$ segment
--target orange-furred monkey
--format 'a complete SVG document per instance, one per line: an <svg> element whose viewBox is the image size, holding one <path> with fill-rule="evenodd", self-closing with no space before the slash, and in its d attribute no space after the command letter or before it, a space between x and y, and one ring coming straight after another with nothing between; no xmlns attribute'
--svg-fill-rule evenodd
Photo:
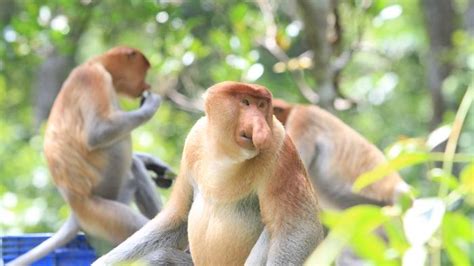
<svg viewBox="0 0 474 266"><path fill-rule="evenodd" d="M328 112L314 105L293 105L279 99L274 99L273 104L274 114L285 126L287 133L293 141L316 189L322 209L344 209L359 204L374 204L380 206L393 204L395 199L401 194L409 191L409 187L395 171L365 188L360 194L352 192L353 183L360 175L386 162L383 153L370 143L358 133L343 122ZM364 265L364 262L349 249L345 248L337 260L336 265ZM383 235L382 230L377 233Z"/></svg>
<svg viewBox="0 0 474 266"><path fill-rule="evenodd" d="M393 204L394 200L400 194L408 191L409 187L401 178L398 173L394 172L367 187L359 194L353 193L351 189L354 182L360 175L387 161L382 152L358 133L332 114L314 105L292 105L280 99L274 99L273 104L274 114L285 126L287 133L293 141L316 189L322 209L344 209L359 204L373 204L381 206Z"/></svg>
<svg viewBox="0 0 474 266"><path fill-rule="evenodd" d="M271 93L266 88L257 85L233 82L223 82L209 88L205 97L205 115L194 125L186 139L180 171L170 199L164 210L137 232L113 250L96 261L93 265L108 265L123 261L140 259L152 265L167 263L194 263L198 265L301 265L323 237L322 227L318 219L318 205L316 196L295 148L280 122L273 117ZM191 255L181 251L188 241Z"/></svg>
<svg viewBox="0 0 474 266"><path fill-rule="evenodd" d="M146 97L143 104L139 109L128 112L123 111L118 107L117 93L135 98L140 97L150 86L144 82L146 73L150 66L149 62L141 52L135 49L126 47L116 47L99 56L92 59L75 68L64 83L51 111L45 136L44 151L52 177L60 192L72 209L73 213L57 233L30 252L15 260L11 264L23 265L30 264L43 256L53 249L66 243L74 237L80 229L91 235L104 239L116 245L124 240L140 228L159 211L161 204L150 178L147 173L146 168L154 170L167 168L147 154L132 154L130 132L151 118L159 106L160 100L158 95L151 93ZM142 214L127 206L133 196Z"/></svg>

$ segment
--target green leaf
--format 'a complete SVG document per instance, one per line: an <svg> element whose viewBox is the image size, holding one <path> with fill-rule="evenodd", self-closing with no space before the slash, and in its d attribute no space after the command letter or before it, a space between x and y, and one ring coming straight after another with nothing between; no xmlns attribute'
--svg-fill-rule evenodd
<svg viewBox="0 0 474 266"><path fill-rule="evenodd" d="M351 247L353 248L357 255L366 260L373 261L375 265L396 265L395 261L388 260L385 255L387 248L386 243L382 240L380 236L377 236L372 233L366 234L368 233L357 233L354 237L350 242Z"/></svg>
<svg viewBox="0 0 474 266"><path fill-rule="evenodd" d="M474 163L471 163L463 169L460 175L460 179L463 187L466 191L468 193L473 193L474 195Z"/></svg>
<svg viewBox="0 0 474 266"><path fill-rule="evenodd" d="M309 265L328 266L333 264L339 254L348 243L348 239L344 237L339 236L333 233L329 233L329 234L322 243L319 244L317 248L310 256L303 265Z"/></svg>
<svg viewBox="0 0 474 266"><path fill-rule="evenodd" d="M360 205L348 209L339 214L332 213L323 215L323 222L330 224L331 231L327 237L318 247L308 259L306 263L308 265L331 265L335 260L345 246L350 243L361 241L360 236L363 235L370 235L378 227L388 219L379 207L367 205ZM368 247L372 249L372 244Z"/></svg>
<svg viewBox="0 0 474 266"><path fill-rule="evenodd" d="M389 241L390 247L396 250L399 254L403 254L403 253L409 246L408 242L404 236L403 227L402 223L400 219L392 219L383 224L384 228L384 229Z"/></svg>
<svg viewBox="0 0 474 266"><path fill-rule="evenodd" d="M244 18L248 10L248 8L246 4L240 3L231 9L230 14L230 18L233 23L237 23L241 22Z"/></svg>
<svg viewBox="0 0 474 266"><path fill-rule="evenodd" d="M334 227L341 221L343 214L342 212L338 211L325 210L325 211L321 213L321 217L320 217L324 225L329 226L327 227L332 228Z"/></svg>
<svg viewBox="0 0 474 266"><path fill-rule="evenodd" d="M456 213L447 213L443 219L442 230L442 237L444 246L446 249L448 256L454 265L469 265L469 255L470 249L472 252L474 237L474 231L472 228L471 221L466 217L460 214Z"/></svg>
<svg viewBox="0 0 474 266"><path fill-rule="evenodd" d="M438 168L434 168L430 170L430 176L429 174L431 180L437 182L441 184L443 184L450 189L456 189L459 185L459 183L455 176L445 172L443 169Z"/></svg>
<svg viewBox="0 0 474 266"><path fill-rule="evenodd" d="M393 172L401 169L406 167L422 163L430 160L430 155L427 153L409 153L405 154L402 154L396 158L386 163L378 166L372 170L363 174L357 178L353 185L353 192L360 192L364 188L369 185L381 179L387 175Z"/></svg>

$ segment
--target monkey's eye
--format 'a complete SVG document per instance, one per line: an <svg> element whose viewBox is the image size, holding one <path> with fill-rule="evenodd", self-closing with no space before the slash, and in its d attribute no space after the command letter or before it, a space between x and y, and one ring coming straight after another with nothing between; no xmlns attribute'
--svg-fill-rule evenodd
<svg viewBox="0 0 474 266"><path fill-rule="evenodd" d="M245 99L245 98L241 100L241 103L247 106L251 105L249 104L251 103L247 100L249 99Z"/></svg>
<svg viewBox="0 0 474 266"><path fill-rule="evenodd" d="M262 102L264 101L260 102L258 106L259 108L264 109L266 106L266 102Z"/></svg>

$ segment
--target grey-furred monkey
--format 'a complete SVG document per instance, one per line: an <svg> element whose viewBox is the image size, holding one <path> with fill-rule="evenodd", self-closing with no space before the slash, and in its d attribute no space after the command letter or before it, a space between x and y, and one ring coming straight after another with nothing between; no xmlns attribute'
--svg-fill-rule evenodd
<svg viewBox="0 0 474 266"><path fill-rule="evenodd" d="M114 245L118 245L140 228L160 211L162 204L156 193L153 182L147 172L147 168L157 172L158 185L170 187L171 183L165 176L169 168L159 160L147 154L132 154L131 131L150 119L158 109L161 100L157 94L149 93L145 98L143 104L139 109L127 112L120 110L117 98L118 94L134 98L140 97L150 87L145 81L146 73L150 66L149 62L141 52L132 48L121 46L112 49L82 64L74 69L64 83L55 101L49 118L44 141L44 151L51 174L61 194L72 209L72 213L60 229L52 236L34 249L11 262L10 265L24 265L32 263L56 248L65 244L75 237L80 229L88 234L105 240ZM134 197L140 212L134 210L128 205Z"/></svg>
<svg viewBox="0 0 474 266"><path fill-rule="evenodd" d="M96 261L93 265L112 265L118 262L140 260L151 265L169 264L224 265L301 265L322 239L323 231L319 219L317 198L303 165L291 140L285 133L283 126L273 115L271 94L269 90L259 85L231 82L225 82L214 85L207 90L205 101L206 116L197 121L186 138L180 170L169 201L162 212L120 245ZM189 244L191 254L181 251Z"/></svg>

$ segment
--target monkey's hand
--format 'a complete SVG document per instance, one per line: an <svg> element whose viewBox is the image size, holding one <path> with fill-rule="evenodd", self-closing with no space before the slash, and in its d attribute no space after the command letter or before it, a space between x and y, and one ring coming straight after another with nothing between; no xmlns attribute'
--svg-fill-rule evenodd
<svg viewBox="0 0 474 266"><path fill-rule="evenodd" d="M151 163L149 164L145 164L146 169L154 173L154 177L152 174L152 179L158 187L164 188L168 188L172 185L173 179L174 179L176 175L172 172L171 173L170 169L165 166L157 164Z"/></svg>
<svg viewBox="0 0 474 266"><path fill-rule="evenodd" d="M145 166L146 170L153 172L152 179L158 187L165 188L169 188L172 184L173 180L175 179L176 175L167 164L162 161L158 158L146 153L134 152L133 156L142 161Z"/></svg>
<svg viewBox="0 0 474 266"><path fill-rule="evenodd" d="M160 105L161 101L161 97L158 95L154 93L148 92L150 93L145 93L142 99L142 103L140 109L143 113L145 117L147 120L151 118L155 113Z"/></svg>

